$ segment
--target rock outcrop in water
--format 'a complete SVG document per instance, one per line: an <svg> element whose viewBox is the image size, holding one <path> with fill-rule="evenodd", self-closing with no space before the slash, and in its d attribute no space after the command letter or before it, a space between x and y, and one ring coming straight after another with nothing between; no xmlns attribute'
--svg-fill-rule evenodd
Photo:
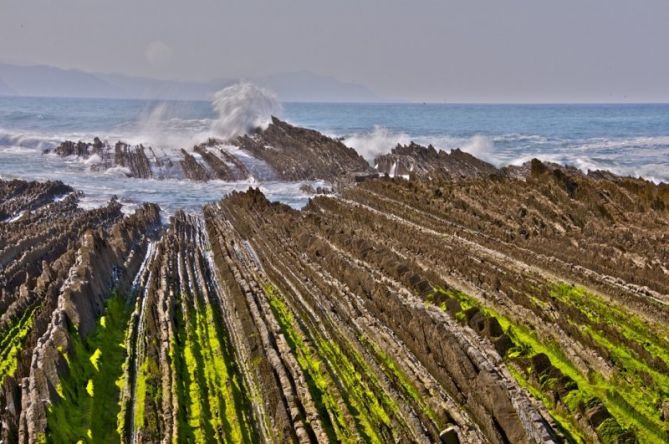
<svg viewBox="0 0 669 444"><path fill-rule="evenodd" d="M198 145L193 150L203 158L210 168L215 178L227 181L234 181L248 179L251 175L251 173L244 163L232 154L217 145L212 139L209 143Z"/></svg>
<svg viewBox="0 0 669 444"><path fill-rule="evenodd" d="M319 179L331 180L350 173L370 171L369 165L355 150L346 146L340 141L330 138L314 130L296 127L273 117L272 122L267 129L256 131L253 135L242 136L230 142L248 152L253 156L266 162L276 173L279 179L286 180Z"/></svg>
<svg viewBox="0 0 669 444"><path fill-rule="evenodd" d="M178 212L166 227L159 227L159 209L149 203L130 216L123 216L117 201L88 212L77 207L77 193L60 183L0 182L0 356L0 415L3 442L350 442L537 443L560 442L663 442L669 439L669 262L669 186L597 172L587 173L538 161L499 170L460 151L445 155L417 145L396 149L392 156L413 167L410 180L370 177L335 194L315 198L301 211L268 201L259 190L235 193L193 215ZM211 141L184 158L196 181L244 173L242 165L224 161L219 142ZM271 132L239 143L286 146L299 131L277 124ZM335 163L357 168L357 161L337 159Z"/></svg>
<svg viewBox="0 0 669 444"><path fill-rule="evenodd" d="M408 145L398 145L389 153L377 157L374 162L376 170L382 174L392 177L403 177L408 178L412 176L427 179L455 179L473 177L486 177L499 173L496 167L458 149L454 149L449 153L441 150L437 150L431 145L425 147L412 142Z"/></svg>
<svg viewBox="0 0 669 444"><path fill-rule="evenodd" d="M170 156L164 153L158 155L152 148L141 145L132 147L122 142L117 142L114 147L96 138L92 143L65 141L53 151L63 157L74 156L86 162L93 171L117 171L136 178L185 178L196 181L206 181L216 179L226 181L246 180L252 177L263 180L284 180L291 181L323 179L331 180L353 173L370 171L367 162L352 149L333 139L323 135L316 131L295 127L275 118L266 130L259 129L251 135L240 137L231 141L210 140L194 147L192 151L180 150L178 154Z"/></svg>
<svg viewBox="0 0 669 444"><path fill-rule="evenodd" d="M66 141L55 148L54 152L62 157L75 156L89 163L93 171L103 171L113 168L119 169L130 177L145 178L154 177L152 163L158 169L163 166L171 167L170 159L157 157L151 148L147 148L152 160L147 155L147 149L142 145L132 147L122 142L117 142L113 147L96 137L92 143Z"/></svg>

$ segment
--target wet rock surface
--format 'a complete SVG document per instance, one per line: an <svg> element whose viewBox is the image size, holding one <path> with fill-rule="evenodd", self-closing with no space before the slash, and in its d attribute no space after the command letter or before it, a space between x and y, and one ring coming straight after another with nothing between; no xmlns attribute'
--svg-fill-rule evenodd
<svg viewBox="0 0 669 444"><path fill-rule="evenodd" d="M293 126L274 117L268 129L258 129L250 135L227 141L211 139L187 150L183 148L175 153L160 152L144 145L131 146L120 141L113 145L96 137L92 143L67 141L55 148L54 153L62 157L74 156L87 164L94 171L113 171L137 178L184 178L195 181L221 180L226 181L236 181L249 179L297 181L302 180L332 180L353 173L370 171L368 163L352 149L340 142L316 131Z"/></svg>
<svg viewBox="0 0 669 444"><path fill-rule="evenodd" d="M196 215L179 212L161 227L159 208L148 203L125 217L116 201L95 210L80 209L76 192L60 183L0 182L0 383L1 442L422 442L466 443L662 442L668 439L669 351L669 188L641 180L589 173L536 161L501 171L458 151L446 156L415 146L393 152L410 170L411 180L374 177L312 199L303 211L270 201L257 189L232 194ZM194 180L241 177L248 173L245 165L224 157L231 152L212 140L183 155ZM241 139L248 152L288 147L293 138L327 145L331 142L276 121L264 134ZM342 152L336 174L361 166ZM122 167L142 171L146 164L126 158ZM294 164L285 174L311 175ZM68 151L95 154L75 144ZM284 153L263 158L270 165Z"/></svg>
<svg viewBox="0 0 669 444"><path fill-rule="evenodd" d="M171 167L169 159L158 157L151 148L146 148L142 145L132 146L119 141L113 146L96 137L92 143L65 141L54 149L55 154L64 157L74 156L90 164L93 171L105 171L111 168L115 168L125 173L128 177L147 178L154 178L154 167L157 171L164 166Z"/></svg>
<svg viewBox="0 0 669 444"><path fill-rule="evenodd" d="M248 152L255 157L262 160L272 167L280 179L287 180L318 179L332 180L337 177L353 172L364 172L370 169L366 161L353 149L346 146L341 142L323 135L317 131L296 127L273 117L272 122L267 129L260 130L249 136L243 136L230 142L234 145Z"/></svg>

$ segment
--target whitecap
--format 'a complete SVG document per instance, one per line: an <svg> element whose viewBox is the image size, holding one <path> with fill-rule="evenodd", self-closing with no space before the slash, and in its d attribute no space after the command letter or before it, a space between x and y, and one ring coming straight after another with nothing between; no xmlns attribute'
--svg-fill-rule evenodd
<svg viewBox="0 0 669 444"><path fill-rule="evenodd" d="M394 132L379 125L375 125L372 130L368 132L355 134L344 138L343 142L345 145L354 149L364 158L370 163L378 156L388 153L399 144L406 145L412 140L408 134L401 132Z"/></svg>

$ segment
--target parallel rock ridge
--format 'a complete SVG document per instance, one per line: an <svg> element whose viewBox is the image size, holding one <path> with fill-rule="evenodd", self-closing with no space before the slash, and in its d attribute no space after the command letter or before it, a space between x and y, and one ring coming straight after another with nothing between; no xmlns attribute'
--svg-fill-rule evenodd
<svg viewBox="0 0 669 444"><path fill-rule="evenodd" d="M158 156L150 147L146 148L142 145L132 147L120 141L112 146L96 137L92 143L66 141L55 148L54 152L62 157L75 156L84 160L91 164L91 169L95 171L103 171L113 168L121 169L128 177L149 178L156 176L161 177L168 174L174 167L170 159L165 156Z"/></svg>
<svg viewBox="0 0 669 444"><path fill-rule="evenodd" d="M456 179L464 177L485 177L499 173L496 167L471 155L459 149L455 149L448 153L444 151L435 149L432 145L425 147L412 142L408 145L397 145L390 153L379 156L374 161L375 169L382 174L392 177L403 177L407 178L411 176L430 179Z"/></svg>
<svg viewBox="0 0 669 444"><path fill-rule="evenodd" d="M226 141L211 138L189 150L181 149L174 153L160 152L144 145L131 146L119 141L114 146L97 138L91 143L66 141L53 150L62 157L77 156L95 171L115 170L134 178L182 178L202 182L212 180L237 181L249 179L294 181L323 179L335 183L360 181L375 175L433 180L456 180L477 177L503 176L514 178L523 178L530 174L531 163L499 169L495 166L457 148L449 152L435 149L432 145L425 147L412 142L408 145L397 145L390 153L378 156L371 167L354 149L345 146L341 141L330 138L316 131L297 127L274 118L266 129L258 129L250 134ZM591 174L614 181L618 178L610 173L598 171ZM578 173L575 169L550 164L551 168Z"/></svg>
<svg viewBox="0 0 669 444"><path fill-rule="evenodd" d="M441 442L446 443L667 442L669 430L669 187L600 172L583 174L575 170L534 161L522 167L498 170L457 151L447 157L414 147L391 154L426 160L414 164L411 179L372 178L333 195L316 197L301 211L267 200L259 190L235 193L193 215L178 212L167 226L160 226L159 209L149 203L125 217L116 201L96 210L79 209L77 193L61 183L0 182L0 413L2 442L166 442ZM268 134L245 138L246 151L285 147L295 131L276 122ZM222 146L212 140L195 151L208 166L203 174L240 175L244 164L205 159Z"/></svg>
<svg viewBox="0 0 669 444"><path fill-rule="evenodd" d="M330 180L345 174L355 172L365 172L370 169L368 164L354 149L347 147L341 142L323 135L317 131L296 127L273 117L272 122L267 129L258 131L250 136L244 136L232 141L233 144L248 152L255 157L264 161L274 169L281 180L320 179Z"/></svg>
<svg viewBox="0 0 669 444"><path fill-rule="evenodd" d="M132 147L120 141L113 146L97 138L91 143L66 141L54 149L55 153L63 157L74 156L86 161L94 171L104 171L114 168L132 178L184 178L196 181L220 180L231 181L245 180L251 177L262 180L275 179L292 181L321 179L332 180L343 175L359 172L367 172L370 168L366 161L351 148L338 141L323 135L316 131L295 127L274 117L272 123L264 130L259 129L251 135L228 141L213 139L195 146L191 152L184 149L171 155L140 145Z"/></svg>

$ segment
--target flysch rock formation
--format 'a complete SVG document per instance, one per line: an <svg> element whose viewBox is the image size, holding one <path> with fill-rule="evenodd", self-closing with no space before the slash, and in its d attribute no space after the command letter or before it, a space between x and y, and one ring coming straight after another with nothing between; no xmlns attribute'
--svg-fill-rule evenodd
<svg viewBox="0 0 669 444"><path fill-rule="evenodd" d="M669 186L600 172L587 173L535 160L522 166L498 170L463 153L426 155L416 146L402 156L420 159L408 178L373 177L331 195L314 197L302 211L269 201L258 189L232 194L198 214L177 213L165 227L159 224L159 209L149 203L125 217L116 201L92 211L77 207L78 193L61 183L0 182L0 414L2 443L80 442L439 442L444 443L667 442L669 431ZM224 175L244 169L231 160L221 165L207 157L224 146L213 140L196 150L192 160ZM281 146L294 130L274 123L281 135L248 137Z"/></svg>
<svg viewBox="0 0 669 444"><path fill-rule="evenodd" d="M84 337L95 329L96 321L104 311L105 299L115 290L123 291L136 272L138 259L142 257L148 234L158 229L160 221L157 206L147 204L133 216L123 219L120 205L114 201L101 208L88 211L77 208L77 195L61 183L53 182L43 184L13 181L1 183L0 207L5 211L22 212L0 225L0 284L0 329L2 333L0 375L2 382L0 401L2 408L1 442L40 442L46 428L48 406L60 378L67 370L65 355L69 349L69 336L75 334Z"/></svg>
<svg viewBox="0 0 669 444"><path fill-rule="evenodd" d="M274 117L268 128L256 130L251 134L228 141L212 139L196 146L191 150L181 149L176 156L158 152L151 147L131 146L119 141L113 146L96 138L92 143L65 141L53 150L56 154L63 157L74 156L83 160L95 171L108 171L111 167L133 178L184 178L196 181L220 180L231 181L245 180L249 178L293 181L322 179L331 181L341 176L354 173L367 172L371 169L366 161L351 148L347 147L341 142L323 135L316 131L293 126Z"/></svg>
<svg viewBox="0 0 669 444"><path fill-rule="evenodd" d="M253 156L262 160L272 167L280 179L285 180L320 179L331 180L346 174L360 172L368 172L370 168L366 161L353 149L345 146L342 142L323 135L317 131L293 126L274 117L267 129L257 131L250 135L242 136L232 141L232 144L248 152Z"/></svg>
<svg viewBox="0 0 669 444"><path fill-rule="evenodd" d="M447 152L435 149L432 145L425 147L412 142L408 145L398 144L390 153L378 156L374 161L374 167L381 174L391 177L399 177L408 178L412 176L427 179L456 179L466 177L485 177L499 173L496 167L469 154L458 149Z"/></svg>
<svg viewBox="0 0 669 444"><path fill-rule="evenodd" d="M129 177L144 178L161 178L172 177L178 173L173 161L165 154L159 155L150 147L146 148L142 145L132 146L119 141L112 147L108 142L102 142L97 136L92 143L65 141L53 150L56 154L62 157L74 156L88 163L93 171L105 171L114 167Z"/></svg>

